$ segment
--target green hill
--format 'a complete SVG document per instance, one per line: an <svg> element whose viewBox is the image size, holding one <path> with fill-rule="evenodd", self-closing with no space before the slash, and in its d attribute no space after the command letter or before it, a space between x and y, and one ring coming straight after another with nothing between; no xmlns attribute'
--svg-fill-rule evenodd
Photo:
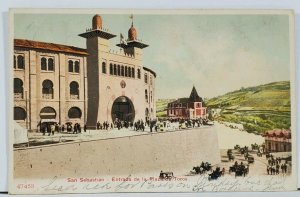
<svg viewBox="0 0 300 197"><path fill-rule="evenodd" d="M156 116L159 118L166 117L167 115L167 104L175 100L176 99L158 99L156 102Z"/></svg>
<svg viewBox="0 0 300 197"><path fill-rule="evenodd" d="M284 128L288 129L290 126L290 82L286 81L281 81L253 87L246 88L242 88L236 91L230 92L224 95L213 98L206 101L207 106L214 112L214 117L219 120L243 124L245 129L250 132L254 132L255 131L261 133L267 130L277 128Z"/></svg>

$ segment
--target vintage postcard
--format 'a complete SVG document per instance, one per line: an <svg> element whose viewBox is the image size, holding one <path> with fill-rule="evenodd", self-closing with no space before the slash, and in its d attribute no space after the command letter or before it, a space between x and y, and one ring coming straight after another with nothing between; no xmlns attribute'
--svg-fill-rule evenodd
<svg viewBox="0 0 300 197"><path fill-rule="evenodd" d="M15 194L99 193L104 192L192 192L223 191L285 191L296 190L297 185L295 107L295 76L294 13L290 10L122 10L12 9L10 17L11 91L9 95L11 103L10 142L10 163L9 192Z"/></svg>

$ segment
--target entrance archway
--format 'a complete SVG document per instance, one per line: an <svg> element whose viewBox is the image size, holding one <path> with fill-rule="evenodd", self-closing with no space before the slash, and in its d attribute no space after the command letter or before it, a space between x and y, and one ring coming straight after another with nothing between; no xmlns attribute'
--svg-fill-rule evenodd
<svg viewBox="0 0 300 197"><path fill-rule="evenodd" d="M133 122L135 117L135 112L134 107L132 102L129 98L124 96L120 96L113 102L111 113L112 119L114 122L117 118L122 121L126 121Z"/></svg>

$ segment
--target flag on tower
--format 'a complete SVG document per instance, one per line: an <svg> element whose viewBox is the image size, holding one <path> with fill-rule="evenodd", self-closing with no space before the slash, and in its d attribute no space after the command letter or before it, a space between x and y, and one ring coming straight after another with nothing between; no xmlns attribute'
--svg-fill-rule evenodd
<svg viewBox="0 0 300 197"><path fill-rule="evenodd" d="M123 44L127 45L127 43L123 35L122 34L121 32L120 34L120 43Z"/></svg>

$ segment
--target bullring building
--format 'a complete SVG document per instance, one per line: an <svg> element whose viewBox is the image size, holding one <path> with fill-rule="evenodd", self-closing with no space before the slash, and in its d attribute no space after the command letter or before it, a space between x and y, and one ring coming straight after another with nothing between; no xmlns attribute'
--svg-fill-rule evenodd
<svg viewBox="0 0 300 197"><path fill-rule="evenodd" d="M110 50L109 40L115 38L115 34L111 33L102 27L102 19L100 15L95 15L92 20L92 27L78 35L86 39L86 49L53 43L48 43L37 41L18 39L14 39L14 120L28 130L36 130L42 124L55 123L62 124L66 124L67 122L85 124L91 129L95 128L98 121L102 123L107 120L110 123L117 119L132 122L139 120L147 121L156 118L155 93L155 83L156 73L149 68L143 66L143 51L148 45L139 40L137 32L132 23L128 33L128 39L121 42L116 46L121 47L119 51Z"/></svg>

